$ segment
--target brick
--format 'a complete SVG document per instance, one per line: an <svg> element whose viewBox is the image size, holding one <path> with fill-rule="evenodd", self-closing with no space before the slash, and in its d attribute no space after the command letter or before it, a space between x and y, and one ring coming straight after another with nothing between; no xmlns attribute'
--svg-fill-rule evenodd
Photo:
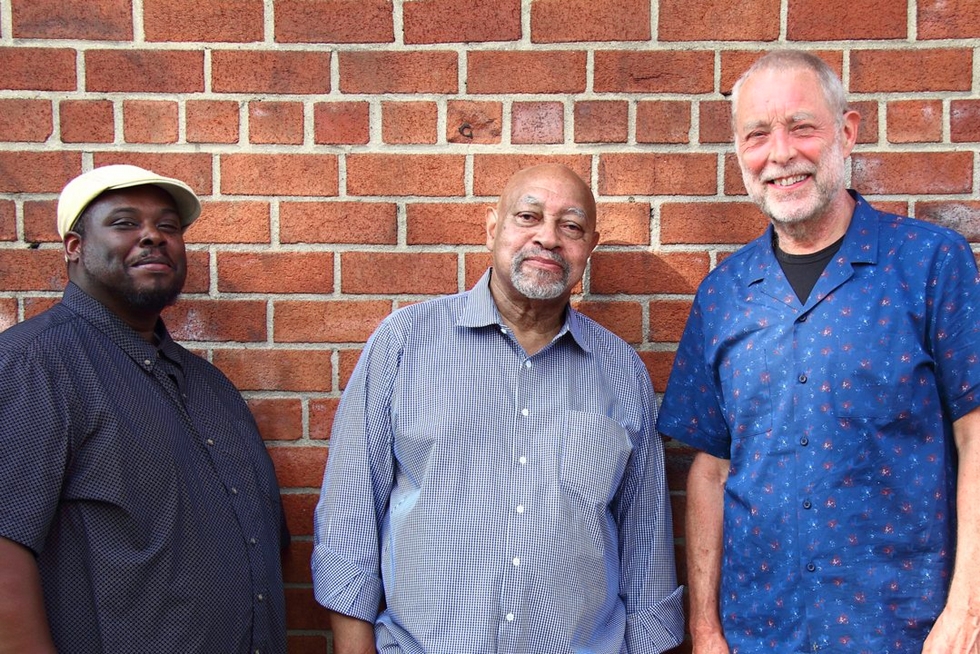
<svg viewBox="0 0 980 654"><path fill-rule="evenodd" d="M950 104L950 137L952 142L980 142L980 100L952 100Z"/></svg>
<svg viewBox="0 0 980 654"><path fill-rule="evenodd" d="M681 154L627 153L603 153L599 160L599 193L603 195L709 195L715 193L717 160L716 155L685 153Z"/></svg>
<svg viewBox="0 0 980 654"><path fill-rule="evenodd" d="M649 203L632 201L634 202L605 202L597 204L597 228L600 233L600 245L650 245L650 212L651 208Z"/></svg>
<svg viewBox="0 0 980 654"><path fill-rule="evenodd" d="M406 206L407 240L408 245L481 245L486 243L485 219L488 203L411 203Z"/></svg>
<svg viewBox="0 0 980 654"><path fill-rule="evenodd" d="M302 104L298 102L256 101L249 103L249 142L260 144L289 144L298 145L303 143L304 137L304 109Z"/></svg>
<svg viewBox="0 0 980 654"><path fill-rule="evenodd" d="M721 101L703 101L699 103L699 142L704 143L733 143L733 134L731 124L731 103L726 100Z"/></svg>
<svg viewBox="0 0 980 654"><path fill-rule="evenodd" d="M574 126L576 143L625 143L628 138L628 103L624 101L584 101L574 103Z"/></svg>
<svg viewBox="0 0 980 654"><path fill-rule="evenodd" d="M111 143L115 137L113 106L113 102L108 100L64 100L59 103L60 127L60 138L63 143Z"/></svg>
<svg viewBox="0 0 980 654"><path fill-rule="evenodd" d="M501 142L502 122L502 103L486 101L450 100L447 104L447 128L446 139L450 143L496 144Z"/></svg>
<svg viewBox="0 0 980 654"><path fill-rule="evenodd" d="M972 62L971 49L928 49L918 50L891 50L853 50L850 54L851 67L850 80L850 91L860 93L940 91L970 91L972 84Z"/></svg>
<svg viewBox="0 0 980 654"><path fill-rule="evenodd" d="M516 144L556 144L564 142L564 105L560 102L516 102L512 104L511 135L511 143Z"/></svg>
<svg viewBox="0 0 980 654"><path fill-rule="evenodd" d="M293 536L308 536L312 534L313 518L313 513L319 498L318 493L312 492L282 494L281 498L289 532ZM310 600L320 612L325 614L325 610L313 601L311 589L287 589L286 593L287 601L287 625L289 629L300 628L315 628L322 629L326 627L326 620L319 624L313 623L308 623L309 626L296 626L291 621L291 608L293 593L301 591L309 596Z"/></svg>
<svg viewBox="0 0 980 654"><path fill-rule="evenodd" d="M255 420L264 441L290 441L299 439L303 436L302 405L300 399L268 398L251 398L246 401Z"/></svg>
<svg viewBox="0 0 980 654"><path fill-rule="evenodd" d="M511 176L519 170L533 165L549 163L565 165L587 182L591 179L591 157L584 155L550 155L546 156L531 154L478 154L473 156L473 176L474 196L491 196L495 201Z"/></svg>
<svg viewBox="0 0 980 654"><path fill-rule="evenodd" d="M359 348L357 349L342 349L338 351L339 365L340 390L344 390L349 381L359 359L362 350Z"/></svg>
<svg viewBox="0 0 980 654"><path fill-rule="evenodd" d="M617 335L628 343L636 345L643 340L642 319L642 313L640 305L635 302L607 301L582 301L575 304L575 308L582 313L591 318Z"/></svg>
<svg viewBox="0 0 980 654"><path fill-rule="evenodd" d="M186 140L190 143L237 143L239 139L239 103L234 101L188 100L185 107L186 115Z"/></svg>
<svg viewBox="0 0 980 654"><path fill-rule="evenodd" d="M858 129L857 143L861 144L874 143L878 143L878 102L873 100L868 101L854 101L848 103L849 108L857 111L860 115L860 121Z"/></svg>
<svg viewBox="0 0 980 654"><path fill-rule="evenodd" d="M724 157L724 194L727 196L746 196L747 194L743 181L740 168L735 153L726 153Z"/></svg>
<svg viewBox="0 0 980 654"><path fill-rule="evenodd" d="M40 201L24 201L23 208L24 240L29 243L36 243L47 242L60 243L62 239L57 233L56 220L57 200L44 200ZM9 218L13 226L13 205L11 202L11 212Z"/></svg>
<svg viewBox="0 0 980 654"><path fill-rule="evenodd" d="M450 51L407 51L399 52L377 51L356 51L339 53L340 87L344 94L360 93L367 94L400 93L456 93L458 86L458 68L457 53Z"/></svg>
<svg viewBox="0 0 980 654"><path fill-rule="evenodd" d="M382 139L384 143L393 144L429 144L436 143L438 138L437 126L438 114L437 105L433 102L382 102Z"/></svg>
<svg viewBox="0 0 980 654"><path fill-rule="evenodd" d="M147 41L182 42L250 42L261 41L264 35L263 0L211 0L204 2L197 0L143 0L143 29Z"/></svg>
<svg viewBox="0 0 980 654"><path fill-rule="evenodd" d="M312 392L324 392L330 390L332 371L331 357L329 351L258 348L214 349L213 363L222 370L239 390L246 391L254 390Z"/></svg>
<svg viewBox="0 0 980 654"><path fill-rule="evenodd" d="M318 446L282 446L267 448L275 469L277 478L280 486L290 488L319 488L322 482L327 455L326 447Z"/></svg>
<svg viewBox="0 0 980 654"><path fill-rule="evenodd" d="M76 73L76 53L73 49L22 47L0 47L0 89L50 91L73 91L77 88Z"/></svg>
<svg viewBox="0 0 980 654"><path fill-rule="evenodd" d="M943 113L942 102L938 100L912 100L908 101L897 101L888 103L886 121L888 142L893 143L940 142L942 138L942 127Z"/></svg>
<svg viewBox="0 0 980 654"><path fill-rule="evenodd" d="M327 51L263 51L217 50L212 53L212 87L215 92L259 93L278 94L323 94L331 91L330 75L331 53Z"/></svg>
<svg viewBox="0 0 980 654"><path fill-rule="evenodd" d="M787 15L787 39L795 41L871 40L876 39L904 39L907 35L907 6L891 0L793 0L789 5ZM779 18L778 6L769 15Z"/></svg>
<svg viewBox="0 0 980 654"><path fill-rule="evenodd" d="M16 240L17 236L16 229L16 208L14 202L7 200L0 200L0 240L7 241L11 241Z"/></svg>
<svg viewBox="0 0 980 654"><path fill-rule="evenodd" d="M219 252L217 256L218 273L218 288L220 292L241 293L319 293L330 292L333 288L333 254L328 252Z"/></svg>
<svg viewBox="0 0 980 654"><path fill-rule="evenodd" d="M873 152L852 154L852 186L863 193L872 195L905 194L967 193L972 190L973 178L973 154L969 152L922 152L892 153Z"/></svg>
<svg viewBox="0 0 980 654"><path fill-rule="evenodd" d="M389 43L394 42L393 9L391 0L275 0L275 40L279 43Z"/></svg>
<svg viewBox="0 0 980 654"><path fill-rule="evenodd" d="M136 92L172 94L202 92L204 88L204 51L180 50L147 50L127 49L123 50L90 50L85 53L86 77L86 90L98 92Z"/></svg>
<svg viewBox="0 0 980 654"><path fill-rule="evenodd" d="M207 251L187 251L187 257L188 261L187 266L187 278L183 290L184 293L207 293L210 288L210 267L209 260L210 256Z"/></svg>
<svg viewBox="0 0 980 654"><path fill-rule="evenodd" d="M710 51L685 50L681 51L629 51L597 51L594 55L594 78L593 87L596 92L635 93L707 93L714 89L714 54Z"/></svg>
<svg viewBox="0 0 980 654"><path fill-rule="evenodd" d="M329 623L327 610L316 602L311 588L287 588L285 592L286 600L286 627L291 630L325 630L329 628ZM289 529L292 534L309 534L312 530L312 517L318 496L314 494L310 497L290 494L283 496L283 502L297 514L288 516ZM293 523L302 521L299 532L293 530Z"/></svg>
<svg viewBox="0 0 980 654"><path fill-rule="evenodd" d="M0 99L0 141L17 142L45 142L53 131L53 115L51 102L47 100L40 100L11 98L9 99Z"/></svg>
<svg viewBox="0 0 980 654"><path fill-rule="evenodd" d="M12 298L4 298L0 300L0 331L6 330L18 322L18 316L17 301Z"/></svg>
<svg viewBox="0 0 980 654"><path fill-rule="evenodd" d="M690 300L654 300L649 305L649 342L664 342L677 343L682 335L692 304Z"/></svg>
<svg viewBox="0 0 980 654"><path fill-rule="evenodd" d="M722 94L729 95L735 82L753 63L763 55L766 51L743 51L734 50L721 52L721 83L720 90ZM843 54L839 51L809 51L813 54L822 58L840 77L843 64Z"/></svg>
<svg viewBox="0 0 980 654"><path fill-rule="evenodd" d="M591 292L601 294L616 294L693 293L708 271L709 261L707 253L676 253L625 251L620 252L597 251L593 253L591 267Z"/></svg>
<svg viewBox="0 0 980 654"><path fill-rule="evenodd" d="M123 102L124 140L129 143L175 143L178 138L178 106L176 102L168 101L127 100Z"/></svg>
<svg viewBox="0 0 980 654"><path fill-rule="evenodd" d="M672 365L675 352L655 351L640 351L638 353L649 373L655 390L662 392L666 387L667 382Z"/></svg>
<svg viewBox="0 0 980 654"><path fill-rule="evenodd" d="M130 0L100 0L96 2L60 2L53 0L11 0L11 19L14 38L130 41L133 37L133 18Z"/></svg>
<svg viewBox="0 0 980 654"><path fill-rule="evenodd" d="M338 191L338 163L336 155L306 154L229 154L221 156L221 192L227 194L285 196L335 196Z"/></svg>
<svg viewBox="0 0 980 654"><path fill-rule="evenodd" d="M254 342L266 340L266 305L264 301L244 300L211 300L183 299L165 311L165 319L168 327L175 339L182 341L217 341Z"/></svg>
<svg viewBox="0 0 980 654"><path fill-rule="evenodd" d="M486 271L486 270L492 266L492 258L490 252L465 252L464 271L464 287L468 289L472 288Z"/></svg>
<svg viewBox="0 0 980 654"><path fill-rule="evenodd" d="M322 102L314 104L314 141L318 144L367 144L370 139L370 105L366 102Z"/></svg>
<svg viewBox="0 0 980 654"><path fill-rule="evenodd" d="M396 244L398 235L397 208L394 203L367 202L293 202L285 201L280 203L280 242L285 243L319 243Z"/></svg>
<svg viewBox="0 0 980 654"><path fill-rule="evenodd" d="M937 39L970 38L980 37L980 5L973 0L917 0L917 39Z"/></svg>
<svg viewBox="0 0 980 654"><path fill-rule="evenodd" d="M61 298L45 297L26 297L24 300L24 312L23 316L25 320L38 315L49 309L59 302Z"/></svg>
<svg viewBox="0 0 980 654"><path fill-rule="evenodd" d="M0 151L0 193L59 193L68 181L81 173L81 156L79 152L57 151L25 152L20 151Z"/></svg>
<svg viewBox="0 0 980 654"><path fill-rule="evenodd" d="M319 398L309 400L309 435L311 439L324 440L329 438L334 418L339 402L339 398Z"/></svg>
<svg viewBox="0 0 980 654"><path fill-rule="evenodd" d="M779 38L780 0L745 0L735 3L728 0L701 0L697 3L684 0L660 0L658 37L662 41L772 41Z"/></svg>
<svg viewBox="0 0 980 654"><path fill-rule="evenodd" d="M354 294L374 294L391 295L396 294L443 295L457 292L457 255L449 253L409 252L346 252L341 254L341 288L343 293Z"/></svg>
<svg viewBox="0 0 980 654"><path fill-rule="evenodd" d="M6 249L0 251L0 287L6 291L61 291L67 282L67 274L63 254L60 250Z"/></svg>
<svg viewBox="0 0 980 654"><path fill-rule="evenodd" d="M459 43L501 41L515 41L521 39L521 0L496 0L490 3L483 0L413 0L403 4L404 40L406 44Z"/></svg>
<svg viewBox="0 0 980 654"><path fill-rule="evenodd" d="M119 152L97 152L94 157L94 166L102 166L112 164L133 164L153 171L159 174L180 179L189 185L199 195L209 195L212 191L212 156L207 153L173 153L165 152L153 153Z"/></svg>
<svg viewBox="0 0 980 654"><path fill-rule="evenodd" d="M270 243L270 211L268 203L259 201L207 201L203 202L202 214L185 233L185 242L190 243L213 244L220 243Z"/></svg>
<svg viewBox="0 0 980 654"><path fill-rule="evenodd" d="M310 562L314 544L309 540L292 539L288 548L282 552L282 564L283 580L288 584L312 584ZM292 643L290 641L288 651L293 654ZM325 647L317 654L327 654Z"/></svg>
<svg viewBox="0 0 980 654"><path fill-rule="evenodd" d="M384 154L349 154L347 158L347 190L350 195L413 196L443 197L463 195L465 159L459 155L435 154L390 155Z"/></svg>
<svg viewBox="0 0 980 654"><path fill-rule="evenodd" d="M601 3L590 0L535 0L531 5L531 40L535 43L625 41L647 41L651 38L650 15L650 2L646 0L607 0Z"/></svg>
<svg viewBox="0 0 980 654"><path fill-rule="evenodd" d="M973 243L980 243L980 201L972 200L952 200L948 201L933 201L916 203L916 217L940 225L953 229ZM875 203L876 208L880 205Z"/></svg>
<svg viewBox="0 0 980 654"><path fill-rule="evenodd" d="M364 343L385 317L391 313L392 305L390 300L351 301L347 300L311 301L276 301L274 312L274 327L275 341L285 343L305 342L314 343Z"/></svg>
<svg viewBox="0 0 980 654"><path fill-rule="evenodd" d="M769 223L754 203L740 202L677 203L669 202L661 205L660 218L660 241L662 245L677 244L744 244L757 237Z"/></svg>
<svg viewBox="0 0 980 654"><path fill-rule="evenodd" d="M467 91L472 94L539 93L578 93L585 91L586 79L586 53L577 51L473 51L467 55Z"/></svg>
<svg viewBox="0 0 980 654"><path fill-rule="evenodd" d="M690 139L691 117L691 103L684 101L660 100L662 101L641 101L636 104L636 139L638 143L650 143L673 144L688 143Z"/></svg>

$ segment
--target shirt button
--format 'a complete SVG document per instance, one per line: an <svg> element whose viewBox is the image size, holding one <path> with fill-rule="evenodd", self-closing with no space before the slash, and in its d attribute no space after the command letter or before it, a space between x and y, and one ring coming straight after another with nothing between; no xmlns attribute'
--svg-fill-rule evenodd
<svg viewBox="0 0 980 654"><path fill-rule="evenodd" d="M530 360L526 361L525 362L525 368L526 368L530 369L532 366L532 364Z"/></svg>
<svg viewBox="0 0 980 654"><path fill-rule="evenodd" d="M804 436L800 440L800 444L804 446L807 446L809 441L808 442L808 438Z"/></svg>
<svg viewBox="0 0 980 654"><path fill-rule="evenodd" d="M152 365L152 361L149 359L147 359L143 362L145 366L149 367Z"/></svg>
<svg viewBox="0 0 980 654"><path fill-rule="evenodd" d="M253 537L249 539L249 541L252 546L253 544L253 546L257 544L257 539Z"/></svg>
<svg viewBox="0 0 980 654"><path fill-rule="evenodd" d="M520 456L518 460L521 465L525 465L527 463L527 459L526 456L522 456L524 455Z"/></svg>
<svg viewBox="0 0 980 654"><path fill-rule="evenodd" d="M814 572L816 568L815 564L809 562L806 566L807 571L812 572Z"/></svg>
<svg viewBox="0 0 980 654"><path fill-rule="evenodd" d="M811 500L804 500L803 504L803 508L806 509L810 509L812 505L810 501Z"/></svg>
<svg viewBox="0 0 980 654"><path fill-rule="evenodd" d="M800 374L797 380L801 383L806 383L807 381L807 376L804 374Z"/></svg>
<svg viewBox="0 0 980 654"><path fill-rule="evenodd" d="M512 622L515 618L514 614L513 613L509 613L506 615L506 619L508 622Z"/></svg>
<svg viewBox="0 0 980 654"><path fill-rule="evenodd" d="M522 416L526 416L525 417L529 415L529 410L526 408L525 408L521 410L521 412Z"/></svg>
<svg viewBox="0 0 980 654"><path fill-rule="evenodd" d="M257 599L260 602L264 600L264 595L260 593L256 595Z"/></svg>
<svg viewBox="0 0 980 654"><path fill-rule="evenodd" d="M807 320L807 315L804 314L798 318L798 322L806 322Z"/></svg>
<svg viewBox="0 0 980 654"><path fill-rule="evenodd" d="M518 557L514 557L512 560L513 565L517 568L520 564L520 558Z"/></svg>
<svg viewBox="0 0 980 654"><path fill-rule="evenodd" d="M210 438L209 437L206 441L209 446L213 446L214 444L214 440Z"/></svg>
<svg viewBox="0 0 980 654"><path fill-rule="evenodd" d="M516 508L517 513L519 514L523 514L525 510L524 506L522 505L518 505Z"/></svg>
<svg viewBox="0 0 980 654"><path fill-rule="evenodd" d="M236 495L238 494L238 490L236 487L232 487L231 489L231 493L234 495Z"/></svg>

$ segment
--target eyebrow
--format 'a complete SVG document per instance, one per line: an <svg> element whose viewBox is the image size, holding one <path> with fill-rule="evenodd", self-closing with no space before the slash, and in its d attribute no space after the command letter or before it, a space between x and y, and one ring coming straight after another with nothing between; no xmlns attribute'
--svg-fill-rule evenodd
<svg viewBox="0 0 980 654"><path fill-rule="evenodd" d="M533 195L529 194L518 199L514 206L525 206L542 207L543 203L540 199ZM581 208L573 206L569 206L562 209L560 213L563 215L566 214L572 214L583 220L588 220L588 213Z"/></svg>

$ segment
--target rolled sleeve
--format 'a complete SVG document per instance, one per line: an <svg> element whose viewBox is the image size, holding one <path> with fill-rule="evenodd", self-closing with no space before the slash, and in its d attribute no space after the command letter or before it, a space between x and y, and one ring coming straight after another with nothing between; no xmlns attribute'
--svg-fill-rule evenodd
<svg viewBox="0 0 980 654"><path fill-rule="evenodd" d="M659 654L682 643L684 631L683 602L683 587L678 587L671 594L645 609L627 616L626 635L627 651L631 654Z"/></svg>

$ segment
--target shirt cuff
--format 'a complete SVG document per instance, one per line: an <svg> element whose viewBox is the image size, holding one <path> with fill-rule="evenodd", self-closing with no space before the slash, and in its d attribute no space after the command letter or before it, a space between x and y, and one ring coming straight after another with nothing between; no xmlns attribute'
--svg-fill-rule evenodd
<svg viewBox="0 0 980 654"><path fill-rule="evenodd" d="M325 545L320 544L315 546L312 556L311 564L315 598L319 604L332 611L369 622L373 624L377 617L383 593L383 586L381 580L377 575L368 573Z"/></svg>
<svg viewBox="0 0 980 654"><path fill-rule="evenodd" d="M654 605L644 610L627 616L626 635L627 650L631 654L658 654L679 645L684 639L683 594L683 585L672 593Z"/></svg>

